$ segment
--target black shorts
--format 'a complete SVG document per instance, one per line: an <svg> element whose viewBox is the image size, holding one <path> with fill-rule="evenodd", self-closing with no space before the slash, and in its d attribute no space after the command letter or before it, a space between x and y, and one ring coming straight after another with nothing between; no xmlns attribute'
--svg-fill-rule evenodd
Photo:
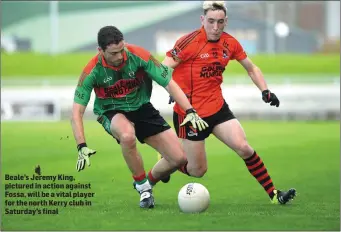
<svg viewBox="0 0 341 232"><path fill-rule="evenodd" d="M202 119L206 121L209 125L209 127L202 131L197 130L199 129L194 129L192 125L189 123L183 126L180 126L184 119L184 116L180 116L175 111L173 114L173 121L176 132L179 138L186 139L193 141L201 141L207 138L212 132L215 126L226 121L236 118L232 112L229 108L228 104L225 101L221 109L216 113L210 116L203 118Z"/></svg>
<svg viewBox="0 0 341 232"><path fill-rule="evenodd" d="M162 132L171 128L169 125L160 114L158 110L155 109L151 103L147 103L143 105L138 110L134 111L128 112L117 110L109 111L102 115L97 118L97 121L102 124L105 130L111 135L112 135L110 128L112 118L118 113L124 114L126 118L134 124L136 136L140 143L144 143L145 138L158 134ZM115 140L119 143L118 139Z"/></svg>

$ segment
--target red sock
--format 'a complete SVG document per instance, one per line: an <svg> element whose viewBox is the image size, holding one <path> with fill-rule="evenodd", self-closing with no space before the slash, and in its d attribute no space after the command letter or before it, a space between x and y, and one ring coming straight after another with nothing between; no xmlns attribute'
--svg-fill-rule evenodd
<svg viewBox="0 0 341 232"><path fill-rule="evenodd" d="M257 180L262 186L269 196L272 199L274 195L273 191L275 188L273 184L272 180L261 158L257 155L256 151L255 150L253 154L250 158L244 159L246 165L249 171Z"/></svg>
<svg viewBox="0 0 341 232"><path fill-rule="evenodd" d="M190 176L190 175L187 170L187 166L188 162L186 162L186 164L180 167L178 170L179 171L189 176Z"/></svg>
<svg viewBox="0 0 341 232"><path fill-rule="evenodd" d="M156 183L160 181L160 180L153 177L151 170L148 172L148 178L151 184L151 185L155 185Z"/></svg>
<svg viewBox="0 0 341 232"><path fill-rule="evenodd" d="M133 179L139 184L144 184L142 183L146 182L146 174L144 173L139 176L133 176Z"/></svg>

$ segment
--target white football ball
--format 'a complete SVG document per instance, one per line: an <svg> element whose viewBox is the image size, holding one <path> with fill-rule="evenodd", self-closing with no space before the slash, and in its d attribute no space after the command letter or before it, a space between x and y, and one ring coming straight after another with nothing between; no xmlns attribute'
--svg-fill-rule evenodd
<svg viewBox="0 0 341 232"><path fill-rule="evenodd" d="M178 203L181 211L185 213L199 213L204 211L208 208L210 200L210 196L208 191L204 185L197 183L189 183L184 186L183 186L179 192L178 197Z"/></svg>

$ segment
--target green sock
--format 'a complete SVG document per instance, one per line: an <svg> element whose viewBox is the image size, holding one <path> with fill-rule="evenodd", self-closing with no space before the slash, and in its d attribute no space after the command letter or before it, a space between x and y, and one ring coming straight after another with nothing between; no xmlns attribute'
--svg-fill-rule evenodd
<svg viewBox="0 0 341 232"><path fill-rule="evenodd" d="M140 185L144 184L147 180L147 178L142 179L144 180L139 181L135 181L136 183L136 184Z"/></svg>

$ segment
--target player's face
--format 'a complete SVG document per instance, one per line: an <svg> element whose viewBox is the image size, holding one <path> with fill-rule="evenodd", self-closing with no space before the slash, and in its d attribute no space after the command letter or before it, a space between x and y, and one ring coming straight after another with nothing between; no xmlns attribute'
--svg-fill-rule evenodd
<svg viewBox="0 0 341 232"><path fill-rule="evenodd" d="M227 22L227 18L223 10L209 10L206 14L205 16L201 16L201 20L202 24L203 25L207 35L208 40L212 40L214 41L218 40L221 36L223 32Z"/></svg>
<svg viewBox="0 0 341 232"><path fill-rule="evenodd" d="M119 66L123 63L124 45L124 41L119 42L121 43L116 44L112 44L108 46L107 47L105 51L104 52L101 48L100 51L101 53L104 57L107 63L112 66Z"/></svg>

